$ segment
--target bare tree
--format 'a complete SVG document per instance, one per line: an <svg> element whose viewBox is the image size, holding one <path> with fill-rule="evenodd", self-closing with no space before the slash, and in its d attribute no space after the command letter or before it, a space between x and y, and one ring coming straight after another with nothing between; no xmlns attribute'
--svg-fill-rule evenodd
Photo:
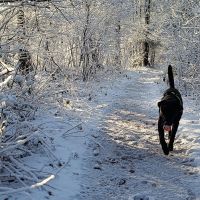
<svg viewBox="0 0 200 200"><path fill-rule="evenodd" d="M145 0L145 34L144 49L144 53L143 64L144 66L148 66L150 64L149 61L149 55L150 47L149 43L148 39L149 40L148 36L149 32L148 31L148 27L150 23L150 14L151 4L151 0Z"/></svg>

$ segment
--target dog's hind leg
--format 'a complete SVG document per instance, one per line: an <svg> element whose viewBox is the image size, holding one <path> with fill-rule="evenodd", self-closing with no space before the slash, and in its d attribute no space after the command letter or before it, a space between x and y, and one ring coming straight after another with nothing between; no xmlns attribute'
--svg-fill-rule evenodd
<svg viewBox="0 0 200 200"><path fill-rule="evenodd" d="M160 143L162 147L162 149L165 155L168 155L169 154L169 150L166 142L165 139L164 133L163 124L161 117L159 117L158 124L158 129L159 135Z"/></svg>
<svg viewBox="0 0 200 200"><path fill-rule="evenodd" d="M173 146L176 134L179 124L179 122L178 122L174 124L173 125L171 135L168 147L169 149L169 151L173 151Z"/></svg>

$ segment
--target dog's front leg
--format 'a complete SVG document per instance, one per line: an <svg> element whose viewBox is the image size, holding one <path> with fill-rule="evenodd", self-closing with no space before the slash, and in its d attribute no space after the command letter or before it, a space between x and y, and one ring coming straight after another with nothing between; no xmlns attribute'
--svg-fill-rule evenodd
<svg viewBox="0 0 200 200"><path fill-rule="evenodd" d="M174 125L173 123L171 135L168 147L169 149L169 151L173 151L173 146L176 134L179 124L179 122L176 122Z"/></svg>
<svg viewBox="0 0 200 200"><path fill-rule="evenodd" d="M166 142L165 139L163 125L164 125L163 122L162 118L160 115L158 122L158 129L159 135L160 143L162 147L162 149L165 155L168 155L169 154L169 150Z"/></svg>
<svg viewBox="0 0 200 200"><path fill-rule="evenodd" d="M170 140L172 132L173 131L169 131L168 138Z"/></svg>

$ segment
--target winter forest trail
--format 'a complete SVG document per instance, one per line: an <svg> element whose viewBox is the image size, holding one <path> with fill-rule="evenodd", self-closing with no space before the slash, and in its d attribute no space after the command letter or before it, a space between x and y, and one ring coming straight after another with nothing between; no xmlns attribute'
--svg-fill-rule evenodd
<svg viewBox="0 0 200 200"><path fill-rule="evenodd" d="M157 83L159 78L159 72L155 71L151 72L143 70L132 74L128 72L127 81L117 83L117 90L111 92L112 98L100 99L99 103L108 105L102 108L102 118L96 122L98 126L92 135L84 160L83 173L81 180L81 192L73 199L80 200L133 200L137 199L150 200L189 200L200 199L199 182L200 178L197 170L185 153L189 144L183 141L181 137L182 123L180 126L175 144L175 150L169 156L165 156L162 151L158 140L157 125L158 111L157 102L162 95Z"/></svg>

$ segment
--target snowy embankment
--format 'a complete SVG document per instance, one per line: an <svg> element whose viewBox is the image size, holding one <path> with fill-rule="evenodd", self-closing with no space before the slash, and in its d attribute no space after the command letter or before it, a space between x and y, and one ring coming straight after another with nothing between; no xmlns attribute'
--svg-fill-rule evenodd
<svg viewBox="0 0 200 200"><path fill-rule="evenodd" d="M35 119L34 124L42 134L46 135L46 148L49 152L37 152L31 157L24 158L26 164L41 172L42 171L49 175L46 180L51 179L47 183L41 180L41 189L32 189L27 192L4 195L2 199L6 199L10 200L14 199L21 200L31 199L74 200L100 200L104 199L115 200L123 200L152 199L173 200L200 199L199 182L200 184L200 136L198 132L200 129L198 112L195 111L194 101L184 98L184 114L181 120L175 143L175 150L168 156L164 156L158 141L157 124L158 110L157 105L157 101L161 98L163 90L167 87L160 80L160 72L152 70L142 69L138 71L129 71L116 77L98 82L92 82L85 84L81 83L77 83L76 87L63 88L61 93L58 92L56 98L48 99L47 104L42 106L42 109L37 112Z"/></svg>

